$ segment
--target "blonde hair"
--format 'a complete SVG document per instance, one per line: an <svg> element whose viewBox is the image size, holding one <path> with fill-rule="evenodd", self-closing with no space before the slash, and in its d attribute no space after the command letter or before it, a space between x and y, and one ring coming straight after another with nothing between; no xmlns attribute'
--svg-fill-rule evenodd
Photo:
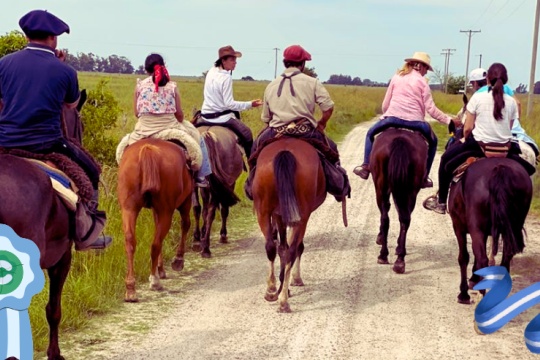
<svg viewBox="0 0 540 360"><path fill-rule="evenodd" d="M397 72L398 75L403 76L404 76L412 72L413 68L413 63L409 62L405 62L401 68Z"/></svg>

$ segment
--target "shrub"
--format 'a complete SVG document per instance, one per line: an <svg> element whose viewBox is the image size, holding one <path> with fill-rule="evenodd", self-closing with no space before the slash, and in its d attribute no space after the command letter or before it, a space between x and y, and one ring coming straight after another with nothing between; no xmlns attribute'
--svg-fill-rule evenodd
<svg viewBox="0 0 540 360"><path fill-rule="evenodd" d="M112 136L108 135L108 131L115 127L120 111L120 107L118 101L114 95L107 87L108 80L102 79L97 84L94 90L89 91L87 101L82 110L81 116L84 126L83 145L95 158L99 163L111 165L115 163L115 159L116 139Z"/></svg>

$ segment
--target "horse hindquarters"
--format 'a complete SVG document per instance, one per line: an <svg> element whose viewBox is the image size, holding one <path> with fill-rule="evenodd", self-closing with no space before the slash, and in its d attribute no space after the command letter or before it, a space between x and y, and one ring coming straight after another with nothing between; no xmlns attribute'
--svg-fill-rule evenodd
<svg viewBox="0 0 540 360"><path fill-rule="evenodd" d="M498 241L500 235L503 237L503 259L502 264L509 271L510 261L515 254L522 252L525 246L522 231L530 204L532 192L529 177L521 176L524 181L515 181L519 174L514 168L501 164L493 168L488 184L490 201L491 215L491 233L494 243Z"/></svg>

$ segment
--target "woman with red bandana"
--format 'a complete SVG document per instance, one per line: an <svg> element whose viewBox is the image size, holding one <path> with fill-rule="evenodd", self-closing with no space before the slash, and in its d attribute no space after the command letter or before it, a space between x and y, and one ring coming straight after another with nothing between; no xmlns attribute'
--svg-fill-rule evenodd
<svg viewBox="0 0 540 360"><path fill-rule="evenodd" d="M184 115L181 106L180 96L176 82L170 81L170 77L164 63L162 56L158 54L150 54L145 61L145 69L150 76L143 80L138 80L135 90L134 101L134 110L138 120L134 130L130 135L129 144L148 137L160 131L175 127L178 123L183 123L185 130L200 144L203 157L202 165L199 171L195 173L196 186L201 187L206 187L209 185L205 177L212 173L208 157L207 149L204 141L200 136L196 128L188 121L184 121Z"/></svg>

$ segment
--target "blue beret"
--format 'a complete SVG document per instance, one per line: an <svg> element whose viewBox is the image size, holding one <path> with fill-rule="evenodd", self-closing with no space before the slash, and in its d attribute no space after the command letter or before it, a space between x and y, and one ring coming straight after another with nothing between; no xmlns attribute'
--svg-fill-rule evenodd
<svg viewBox="0 0 540 360"><path fill-rule="evenodd" d="M46 11L42 10L35 10L30 12L25 15L19 20L19 24L21 28L25 34L36 32L54 35L56 36L60 35L65 32L68 33L70 32L69 26L63 21L54 15Z"/></svg>

